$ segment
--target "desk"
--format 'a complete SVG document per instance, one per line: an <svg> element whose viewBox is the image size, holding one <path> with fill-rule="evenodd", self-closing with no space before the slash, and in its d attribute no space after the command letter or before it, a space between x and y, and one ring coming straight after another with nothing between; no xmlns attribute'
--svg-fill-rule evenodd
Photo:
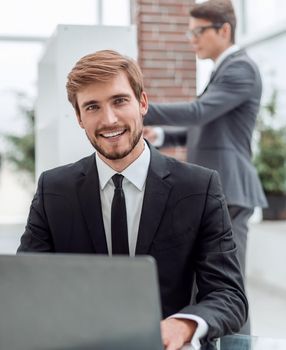
<svg viewBox="0 0 286 350"><path fill-rule="evenodd" d="M252 336L236 335L229 336L225 336L219 340L217 346L217 350L286 350L286 339L272 338Z"/></svg>

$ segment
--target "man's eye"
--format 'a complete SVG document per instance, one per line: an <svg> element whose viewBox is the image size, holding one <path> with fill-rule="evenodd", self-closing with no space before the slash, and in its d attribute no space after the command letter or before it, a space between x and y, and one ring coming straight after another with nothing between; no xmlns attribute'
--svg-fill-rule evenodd
<svg viewBox="0 0 286 350"><path fill-rule="evenodd" d="M114 103L118 105L118 104L122 104L128 101L127 98L122 97L120 98L115 99Z"/></svg>
<svg viewBox="0 0 286 350"><path fill-rule="evenodd" d="M97 110L100 108L96 105L90 105L88 106L87 106L86 110L88 111Z"/></svg>

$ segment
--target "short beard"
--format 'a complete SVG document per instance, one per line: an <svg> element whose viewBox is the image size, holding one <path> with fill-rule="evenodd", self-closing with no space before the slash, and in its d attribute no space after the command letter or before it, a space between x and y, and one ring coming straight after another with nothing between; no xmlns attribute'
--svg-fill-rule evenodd
<svg viewBox="0 0 286 350"><path fill-rule="evenodd" d="M131 145L130 148L122 152L118 152L108 153L93 140L90 139L87 134L86 134L90 142L97 152L99 153L107 159L112 160L117 160L122 159L131 153L138 143L142 135L143 131L143 129L142 129L137 133L132 135L133 137L131 141Z"/></svg>

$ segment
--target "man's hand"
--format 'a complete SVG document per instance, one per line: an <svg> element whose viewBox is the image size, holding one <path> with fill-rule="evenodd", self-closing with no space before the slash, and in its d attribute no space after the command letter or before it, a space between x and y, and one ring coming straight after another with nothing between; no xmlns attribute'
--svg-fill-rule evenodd
<svg viewBox="0 0 286 350"><path fill-rule="evenodd" d="M166 350L177 350L181 349L186 342L190 342L195 331L197 327L197 323L192 320L183 319L169 318L161 321L161 332L163 344Z"/></svg>
<svg viewBox="0 0 286 350"><path fill-rule="evenodd" d="M143 134L144 138L150 142L151 144L155 142L157 138L158 135L157 134L154 130L154 128L150 126L145 126L143 130Z"/></svg>

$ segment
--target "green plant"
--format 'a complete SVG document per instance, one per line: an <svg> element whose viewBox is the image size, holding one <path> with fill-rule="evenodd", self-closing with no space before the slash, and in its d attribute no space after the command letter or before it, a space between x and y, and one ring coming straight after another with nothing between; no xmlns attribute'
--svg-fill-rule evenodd
<svg viewBox="0 0 286 350"><path fill-rule="evenodd" d="M6 134L5 138L8 144L8 149L6 154L6 158L15 166L17 170L26 172L34 181L35 169L35 133L34 129L35 121L35 117L34 108L29 106L26 97L22 94L16 94L20 101L18 108L19 114L24 118L25 122L25 129L23 135L10 134Z"/></svg>
<svg viewBox="0 0 286 350"><path fill-rule="evenodd" d="M264 191L269 194L286 194L286 127L279 127L274 125L274 119L276 112L277 93L275 89L270 100L262 109L258 121L257 127L260 134L260 138L258 144L258 151L254 160Z"/></svg>

